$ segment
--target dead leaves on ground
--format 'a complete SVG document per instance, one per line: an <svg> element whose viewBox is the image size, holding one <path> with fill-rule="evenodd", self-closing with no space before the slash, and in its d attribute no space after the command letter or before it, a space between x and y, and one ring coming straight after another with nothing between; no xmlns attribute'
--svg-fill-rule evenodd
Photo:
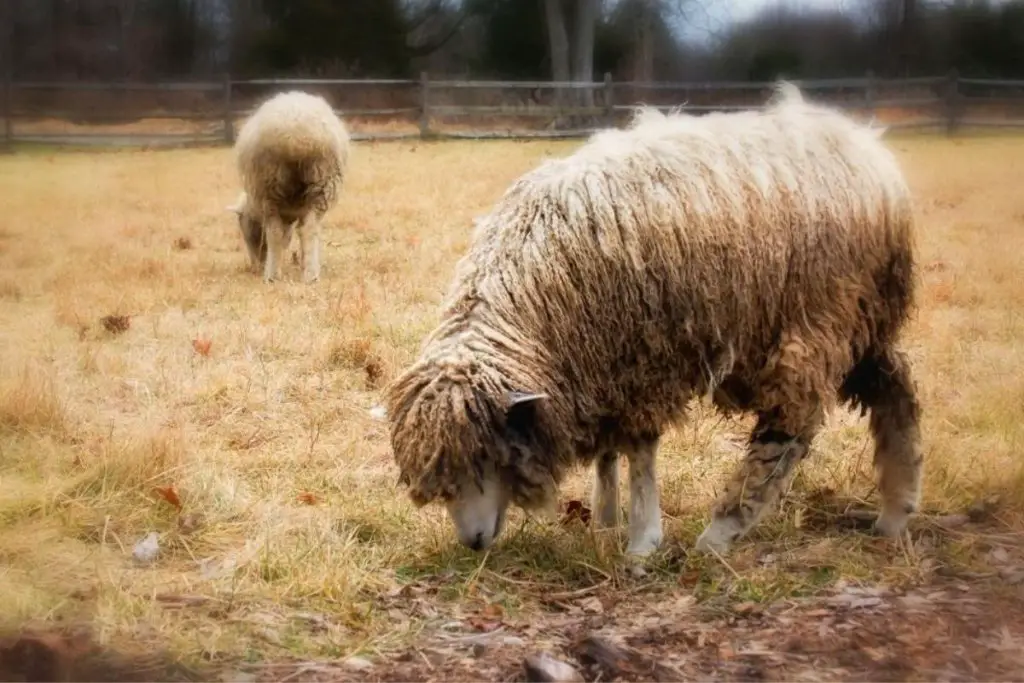
<svg viewBox="0 0 1024 683"><path fill-rule="evenodd" d="M579 500L569 500L563 511L561 521L561 525L568 525L577 520L586 527L590 524L592 516L592 511Z"/></svg>
<svg viewBox="0 0 1024 683"><path fill-rule="evenodd" d="M192 347L197 354L204 357L209 357L212 344L212 340L199 337L192 339Z"/></svg>
<svg viewBox="0 0 1024 683"><path fill-rule="evenodd" d="M127 315L113 314L102 317L100 320L101 325L110 333L116 335L126 332L130 328L131 322L131 317Z"/></svg>
<svg viewBox="0 0 1024 683"><path fill-rule="evenodd" d="M164 487L157 487L155 491L157 495L180 512L182 508L182 504L179 496L174 486L166 486Z"/></svg>
<svg viewBox="0 0 1024 683"><path fill-rule="evenodd" d="M485 633L493 632L503 625L504 614L504 610L500 604L494 603L487 603L484 607L478 614L468 617L466 621L474 630Z"/></svg>

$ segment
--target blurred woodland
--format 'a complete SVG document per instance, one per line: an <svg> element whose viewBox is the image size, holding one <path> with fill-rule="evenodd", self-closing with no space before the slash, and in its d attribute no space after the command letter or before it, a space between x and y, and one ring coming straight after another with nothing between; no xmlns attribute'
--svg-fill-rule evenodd
<svg viewBox="0 0 1024 683"><path fill-rule="evenodd" d="M963 76L1004 77L1024 76L1024 1L847 0L834 11L798 11L777 3L742 21L730 20L728 0L5 0L0 3L8 74L16 81L144 81L223 77L405 78L426 71L438 77L597 81L608 71L616 81L745 80L861 76L869 70L880 76L940 75L955 67Z"/></svg>

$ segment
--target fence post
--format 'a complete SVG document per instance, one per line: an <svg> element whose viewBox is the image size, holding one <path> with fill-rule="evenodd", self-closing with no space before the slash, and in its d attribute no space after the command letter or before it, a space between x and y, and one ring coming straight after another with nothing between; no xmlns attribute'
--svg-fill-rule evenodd
<svg viewBox="0 0 1024 683"><path fill-rule="evenodd" d="M958 70L954 68L950 72L948 78L945 95L946 121L946 131L948 135L953 135L957 130L959 123L959 105L958 101L959 97Z"/></svg>
<svg viewBox="0 0 1024 683"><path fill-rule="evenodd" d="M430 137L429 85L428 72L422 71L420 78L420 102L421 108L419 125L421 139L425 139Z"/></svg>
<svg viewBox="0 0 1024 683"><path fill-rule="evenodd" d="M609 72L605 72L604 77L605 123L607 127L614 127L614 118L613 87L612 74Z"/></svg>
<svg viewBox="0 0 1024 683"><path fill-rule="evenodd" d="M223 92L223 131L225 142L229 145L234 144L233 116L232 105L232 82L230 73L225 73L224 77Z"/></svg>
<svg viewBox="0 0 1024 683"><path fill-rule="evenodd" d="M0 50L3 54L3 103L4 137L1 149L8 152L13 152L13 113L14 109L13 102L13 61L14 57L13 42L13 29L9 29L8 34L5 38L5 43Z"/></svg>
<svg viewBox="0 0 1024 683"><path fill-rule="evenodd" d="M876 95L876 85L874 73L870 68L866 73L865 92L865 101L866 113L869 121L873 121L876 115L876 109L875 105Z"/></svg>

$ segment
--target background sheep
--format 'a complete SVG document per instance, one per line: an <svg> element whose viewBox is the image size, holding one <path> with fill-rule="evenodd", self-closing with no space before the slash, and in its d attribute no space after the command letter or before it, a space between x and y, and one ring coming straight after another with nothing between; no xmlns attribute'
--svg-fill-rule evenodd
<svg viewBox="0 0 1024 683"><path fill-rule="evenodd" d="M894 344L913 304L913 217L908 189L896 161L873 130L831 110L804 102L796 88L785 84L766 111L690 116L642 112L629 130L601 132L567 159L551 161L520 178L476 228L469 252L460 260L441 323L425 340L419 359L390 385L384 395L395 458L416 505L442 499L464 545L486 548L500 531L508 503L530 508L549 505L567 468L577 463L596 463L595 517L603 526L617 523L617 453L626 452L630 466L629 554L642 555L659 546L662 534L654 462L660 435L681 417L691 396L708 394L722 411L751 411L758 416L744 460L713 509L713 518L696 545L724 551L775 504L832 405L849 402L870 410L882 501L877 527L886 534L899 534L918 502L921 465L917 401L906 359Z"/></svg>
<svg viewBox="0 0 1024 683"><path fill-rule="evenodd" d="M235 147L236 163L244 189L235 205L229 208L238 214L239 225L254 269L262 265L265 281L279 278L284 252L290 242L293 227L299 232L303 280L310 282L318 280L320 272L321 219L338 200L348 162L350 141L346 127L323 98L303 92L293 91L276 95L262 104L240 129Z"/></svg>

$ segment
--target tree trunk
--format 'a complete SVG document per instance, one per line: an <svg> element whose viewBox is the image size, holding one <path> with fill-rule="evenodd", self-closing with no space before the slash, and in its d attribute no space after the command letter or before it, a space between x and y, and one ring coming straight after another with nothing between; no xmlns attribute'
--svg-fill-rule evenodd
<svg viewBox="0 0 1024 683"><path fill-rule="evenodd" d="M637 83L650 83L653 79L653 65L654 47L653 42L654 0L641 0L637 22L637 31L634 55L633 81ZM647 94L647 89L635 86L633 94L634 101L639 102L643 100Z"/></svg>
<svg viewBox="0 0 1024 683"><path fill-rule="evenodd" d="M598 5L597 0L577 0L575 16L575 39L573 61L573 80L582 83L593 83L593 64L595 33ZM592 107L594 101L592 88L582 88L578 91L580 95L576 100L582 107Z"/></svg>
<svg viewBox="0 0 1024 683"><path fill-rule="evenodd" d="M546 24L548 29L549 49L551 64L552 79L557 82L570 82L570 53L568 37L561 0L543 0L544 4ZM567 100L563 89L559 88L554 93L556 106L564 106Z"/></svg>
<svg viewBox="0 0 1024 683"><path fill-rule="evenodd" d="M910 76L912 62L914 62L916 21L916 0L903 0L902 7L902 16L900 28L900 70L905 78Z"/></svg>

